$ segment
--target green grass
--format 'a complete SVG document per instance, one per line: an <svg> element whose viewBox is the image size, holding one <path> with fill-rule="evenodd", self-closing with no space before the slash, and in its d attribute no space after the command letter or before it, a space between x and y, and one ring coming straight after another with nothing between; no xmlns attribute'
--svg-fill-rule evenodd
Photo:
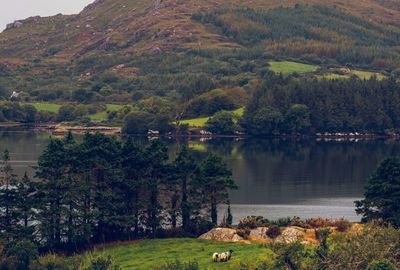
<svg viewBox="0 0 400 270"><path fill-rule="evenodd" d="M98 122L102 121L107 120L107 112L110 111L116 111L120 110L123 106L124 105L114 104L106 104L106 110L104 111L99 112L95 114L90 115L90 120L94 121L98 121Z"/></svg>
<svg viewBox="0 0 400 270"><path fill-rule="evenodd" d="M179 123L184 124L186 124L190 126L190 127L194 127L201 128L205 126L210 117L201 117L199 118L195 118L191 119L183 120ZM240 108L232 111L229 111L233 113L239 117L243 116L245 108L243 107Z"/></svg>
<svg viewBox="0 0 400 270"><path fill-rule="evenodd" d="M364 71L358 70L352 70L351 73L357 76L361 79L365 79L368 80L374 76L376 76L377 80L382 80L386 78L387 77L382 74L377 72Z"/></svg>
<svg viewBox="0 0 400 270"><path fill-rule="evenodd" d="M123 268L121 269L149 270L163 265L168 262L173 262L178 260L182 263L192 262L196 261L199 265L200 269L241 269L239 264L244 263L249 264L254 267L259 265L264 262L271 268L274 262L274 253L263 245L258 244L225 243L206 240L181 238L181 239L146 240L128 244L122 244L104 248L85 255L86 261L90 258L99 256L106 257L111 256L116 264ZM224 252L231 249L234 250L232 259L226 263L213 263L211 257L214 252Z"/></svg>
<svg viewBox="0 0 400 270"><path fill-rule="evenodd" d="M377 72L364 71L360 70L349 70L347 73L343 74L332 73L328 73L318 76L319 78L332 79L348 79L353 75L357 76L358 78L363 79L369 80L370 79L374 76L376 76L377 80L382 80L386 78L386 76L381 73Z"/></svg>
<svg viewBox="0 0 400 270"><path fill-rule="evenodd" d="M54 113L58 113L59 109L60 109L61 105L53 103L26 103L33 106L39 111L46 111Z"/></svg>
<svg viewBox="0 0 400 270"><path fill-rule="evenodd" d="M319 66L315 65L305 64L296 62L286 61L270 61L269 64L269 69L274 72L277 73L281 73L284 75L288 75L296 72L297 73L305 73L314 72L318 70Z"/></svg>

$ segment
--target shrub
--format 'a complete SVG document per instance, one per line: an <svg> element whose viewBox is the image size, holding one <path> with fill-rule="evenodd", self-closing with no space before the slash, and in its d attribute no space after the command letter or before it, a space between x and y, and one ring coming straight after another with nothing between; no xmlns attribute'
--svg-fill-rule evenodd
<svg viewBox="0 0 400 270"><path fill-rule="evenodd" d="M196 262L181 263L181 262L177 260L174 262L169 262L167 263L163 266L155 268L154 270L198 270L200 269L198 263Z"/></svg>
<svg viewBox="0 0 400 270"><path fill-rule="evenodd" d="M84 269L86 270L120 270L121 268L113 263L113 261L110 257L106 258L99 257L92 259L92 260L89 267L87 268Z"/></svg>
<svg viewBox="0 0 400 270"><path fill-rule="evenodd" d="M38 261L38 269L55 270L62 270L79 269L80 265L82 265L82 260L80 256L68 257L61 256L54 254L48 254L40 257Z"/></svg>
<svg viewBox="0 0 400 270"><path fill-rule="evenodd" d="M267 236L273 239L277 238L281 233L281 231L280 227L276 225L273 225L269 227L266 233Z"/></svg>
<svg viewBox="0 0 400 270"><path fill-rule="evenodd" d="M314 218L308 219L306 220L306 224L310 225L313 228L323 228L327 227L334 226L333 222L331 220L318 217L319 218Z"/></svg>
<svg viewBox="0 0 400 270"><path fill-rule="evenodd" d="M336 230L340 232L345 232L349 229L351 228L351 223L347 220L343 219L339 219L334 222L334 226L338 229Z"/></svg>
<svg viewBox="0 0 400 270"><path fill-rule="evenodd" d="M396 267L389 261L385 259L381 260L375 260L370 263L367 268L367 270L396 270Z"/></svg>
<svg viewBox="0 0 400 270"><path fill-rule="evenodd" d="M246 217L241 219L238 225L238 228L241 229L253 229L258 227L265 226L269 224L269 221L260 216L248 216Z"/></svg>
<svg viewBox="0 0 400 270"><path fill-rule="evenodd" d="M158 231L157 232L157 238L187 238L194 237L194 235L189 232L188 232L181 228L169 228L167 229L161 229Z"/></svg>
<svg viewBox="0 0 400 270"><path fill-rule="evenodd" d="M9 259L10 264L9 268L11 269L28 270L31 264L36 261L39 256L38 249L36 245L31 241L29 240L21 240L12 245L7 251L7 256Z"/></svg>
<svg viewBox="0 0 400 270"><path fill-rule="evenodd" d="M348 233L344 234L334 233L328 239L329 251L323 262L325 266L330 266L326 269L347 269L362 270L367 269L368 266L372 261L386 259L395 264L395 267L400 268L400 262L398 259L400 255L400 247L399 243L400 235L400 230L397 230L392 227L387 227L385 228L368 225L360 233Z"/></svg>
<svg viewBox="0 0 400 270"><path fill-rule="evenodd" d="M236 233L244 239L248 239L248 238L250 234L250 229L246 228L242 229L237 229Z"/></svg>

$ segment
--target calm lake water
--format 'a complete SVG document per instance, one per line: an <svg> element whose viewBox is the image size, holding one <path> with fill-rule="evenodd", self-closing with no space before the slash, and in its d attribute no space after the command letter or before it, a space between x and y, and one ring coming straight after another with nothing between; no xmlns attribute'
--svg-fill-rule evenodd
<svg viewBox="0 0 400 270"><path fill-rule="evenodd" d="M362 198L363 190L366 180L384 157L400 154L400 143L396 141L373 140L369 141L347 142L304 140L299 141L287 140L264 140L246 139L242 140L226 139L216 139L203 142L199 140L190 140L189 145L193 150L196 158L202 158L211 152L217 153L225 158L233 171L234 177L240 189L232 193L231 200L234 219L236 223L241 217L249 215L259 215L272 219L290 216L296 216L306 218L319 216L323 217L336 218L344 217L353 221L359 220L354 211L354 200ZM0 129L0 150L8 149L11 154L12 164L17 174L22 175L26 170L31 176L38 156L46 146L50 138L49 134L23 130ZM181 141L168 140L172 153L177 151L179 144L186 143Z"/></svg>

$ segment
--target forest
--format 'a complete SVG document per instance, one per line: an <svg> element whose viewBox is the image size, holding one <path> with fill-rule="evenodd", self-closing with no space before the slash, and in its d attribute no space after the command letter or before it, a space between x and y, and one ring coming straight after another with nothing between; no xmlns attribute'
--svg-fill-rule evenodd
<svg viewBox="0 0 400 270"><path fill-rule="evenodd" d="M382 133L399 130L400 124L399 119L400 111L399 103L400 99L400 89L398 84L393 80L378 81L373 78L367 81L353 78L348 80L319 80L303 78L284 78L279 75L265 81L264 85L257 90L246 109L242 125L249 134L260 135L272 135L317 132L369 132Z"/></svg>
<svg viewBox="0 0 400 270"><path fill-rule="evenodd" d="M218 214L218 204L229 204L229 191L237 188L233 180L231 171L220 157L211 155L200 162L195 161L184 145L172 160L168 155L168 148L163 142L156 140L145 146L130 139L122 141L101 134L85 135L81 142L76 142L70 132L65 138L52 140L39 158L34 181L26 175L21 179L17 179L10 164L10 156L7 150L2 156L0 200L1 239L5 244L28 239L37 244L41 251L54 251L70 253L86 248L95 243L104 243L121 240L130 240L142 238L196 236L216 225L221 218ZM224 213L226 222L232 223L231 213Z"/></svg>

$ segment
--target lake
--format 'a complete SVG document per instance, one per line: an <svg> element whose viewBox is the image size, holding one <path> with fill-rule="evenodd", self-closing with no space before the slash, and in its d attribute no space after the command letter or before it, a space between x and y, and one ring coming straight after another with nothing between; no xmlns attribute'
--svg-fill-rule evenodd
<svg viewBox="0 0 400 270"><path fill-rule="evenodd" d="M258 215L273 219L291 216L297 216L303 218L320 217L338 218L343 217L353 221L359 221L359 217L354 212L354 200L361 199L365 182L382 159L391 155L397 155L400 150L400 143L394 140L340 141L292 140L223 139L203 140L189 140L189 146L193 149L194 155L198 159L203 158L212 151L224 157L233 171L234 178L240 189L231 193L231 199L232 209L235 223L243 216L252 215ZM14 129L0 129L0 150L8 149L11 155L12 165L18 175L22 175L26 171L32 176L38 157L50 139L50 135L45 133ZM184 141L167 140L171 147L171 153L175 152Z"/></svg>

